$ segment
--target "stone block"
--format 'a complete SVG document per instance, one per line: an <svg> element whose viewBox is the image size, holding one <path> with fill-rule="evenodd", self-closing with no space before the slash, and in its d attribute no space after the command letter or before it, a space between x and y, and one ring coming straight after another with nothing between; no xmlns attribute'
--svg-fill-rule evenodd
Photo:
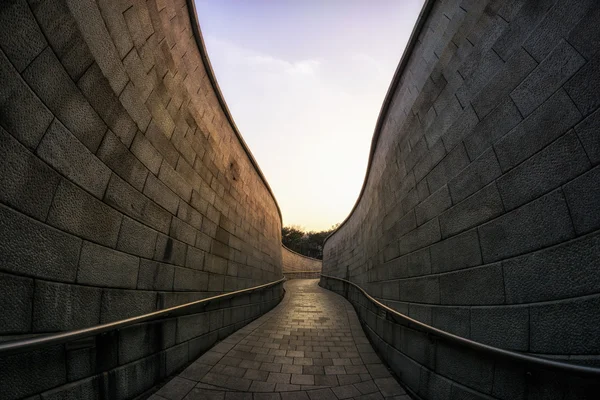
<svg viewBox="0 0 600 400"><path fill-rule="evenodd" d="M0 50L0 79L3 83L3 88L0 94L0 123L3 127L28 148L35 149L54 117L45 105L24 81L15 69L4 53Z"/></svg>
<svg viewBox="0 0 600 400"><path fill-rule="evenodd" d="M600 193L600 166L593 169L565 185L563 188L569 207L575 231L579 234L590 232L600 227L600 216L598 212Z"/></svg>
<svg viewBox="0 0 600 400"><path fill-rule="evenodd" d="M423 398L440 399L450 399L451 390L453 386L451 381L441 376L426 368L421 368L419 391L419 395L423 396Z"/></svg>
<svg viewBox="0 0 600 400"><path fill-rule="evenodd" d="M523 45L523 48L537 60L542 61L552 51L554 47L562 38L567 37L575 24L580 21L582 17L593 12L594 6L594 0L582 0L584 1L566 2L557 2L548 12L532 34Z"/></svg>
<svg viewBox="0 0 600 400"><path fill-rule="evenodd" d="M470 338L470 311L469 307L449 307L445 306L441 307L437 306L438 307L432 307L432 325L437 328L465 338Z"/></svg>
<svg viewBox="0 0 600 400"><path fill-rule="evenodd" d="M530 351L536 353L563 354L573 355L578 354L597 354L600 349L600 344L596 339L600 334L600 325L597 323L600 311L600 297L592 296L530 306Z"/></svg>
<svg viewBox="0 0 600 400"><path fill-rule="evenodd" d="M491 182L502 174L501 170L493 150L489 149L472 162L455 177L449 181L448 185L453 203L456 204L482 188Z"/></svg>
<svg viewBox="0 0 600 400"><path fill-rule="evenodd" d="M3 172L0 176L0 201L18 210L39 220L45 220L60 178L55 172L31 153L6 131L0 127L0 168Z"/></svg>
<svg viewBox="0 0 600 400"><path fill-rule="evenodd" d="M556 188L581 174L590 168L590 164L583 148L574 131L570 132L502 176L497 181L498 188L504 205L507 210L511 210L540 196Z"/></svg>
<svg viewBox="0 0 600 400"><path fill-rule="evenodd" d="M155 260L161 261L181 266L185 266L187 245L168 236L159 234L157 239L154 257Z"/></svg>
<svg viewBox="0 0 600 400"><path fill-rule="evenodd" d="M486 393L490 393L493 385L494 371L494 362L487 358L482 357L480 353L452 345L448 345L442 342L438 342L436 352L436 373L443 375L452 380L479 391Z"/></svg>
<svg viewBox="0 0 600 400"><path fill-rule="evenodd" d="M93 62L93 58L83 38L80 33L75 20L70 13L65 0L45 0L32 4L32 8L37 20L52 48L71 78L76 82Z"/></svg>
<svg viewBox="0 0 600 400"><path fill-rule="evenodd" d="M516 106L509 97L503 101L486 116L474 129L473 133L464 139L464 144L470 159L474 160L477 158L494 143L506 134L522 121L522 117Z"/></svg>
<svg viewBox="0 0 600 400"><path fill-rule="evenodd" d="M446 154L446 151L441 140L432 145L429 149L425 154L416 164L413 169L416 182L420 182L431 170L435 166L443 159Z"/></svg>
<svg viewBox="0 0 600 400"><path fill-rule="evenodd" d="M186 260L185 267L200 270L204 270L205 252L189 245L186 256Z"/></svg>
<svg viewBox="0 0 600 400"><path fill-rule="evenodd" d="M173 290L178 291L205 291L209 289L208 285L209 283L209 276L206 272L194 270L186 268L175 267L175 274L173 286Z"/></svg>
<svg viewBox="0 0 600 400"><path fill-rule="evenodd" d="M41 394L41 400L48 400L81 399L86 398L84 399L98 400L100 399L99 395L101 388L101 377L95 376L90 378L81 380L67 384Z"/></svg>
<svg viewBox="0 0 600 400"><path fill-rule="evenodd" d="M171 265L142 259L140 265L137 286L138 289L153 290L165 290L169 291L173 290L174 282L175 267Z"/></svg>
<svg viewBox="0 0 600 400"><path fill-rule="evenodd" d="M23 77L44 103L75 137L94 154L98 148L106 130L106 125L87 101L65 70L50 48L46 48L27 68L23 73Z"/></svg>
<svg viewBox="0 0 600 400"><path fill-rule="evenodd" d="M123 400L130 399L142 394L152 387L160 380L165 377L164 362L164 354L156 354L115 369L109 374L109 378L108 386L114 388L115 400Z"/></svg>
<svg viewBox="0 0 600 400"><path fill-rule="evenodd" d="M479 227L479 235L484 263L491 262L522 254L565 241L574 236L571 220L566 202L560 190L550 193L538 199L508 213Z"/></svg>
<svg viewBox="0 0 600 400"><path fill-rule="evenodd" d="M439 275L440 299L440 304L457 305L471 305L504 304L504 286L502 272L502 268L500 263L496 263L449 273Z"/></svg>
<svg viewBox="0 0 600 400"><path fill-rule="evenodd" d="M574 46L577 51L589 60L597 53L600 46L600 32L597 28L597 22L600 17L600 8L594 6L582 19L578 21L575 27L571 31L568 36L568 42ZM585 4L588 2L579 2L575 7L571 7L575 12L580 4Z"/></svg>
<svg viewBox="0 0 600 400"><path fill-rule="evenodd" d="M157 296L155 292L136 290L110 289L103 289L101 311L101 323L106 323L132 317L146 314L155 311L157 307Z"/></svg>
<svg viewBox="0 0 600 400"><path fill-rule="evenodd" d="M126 216L123 219L120 230L117 245L117 250L147 258L153 258L157 239L157 232L150 228Z"/></svg>
<svg viewBox="0 0 600 400"><path fill-rule="evenodd" d="M34 281L32 279L0 273L0 287L3 287L0 291L0 302L3 306L3 311L0 315L0 333L4 334L29 332L31 330L32 320Z"/></svg>
<svg viewBox="0 0 600 400"><path fill-rule="evenodd" d="M495 153L504 172L525 160L563 134L581 119L581 115L567 95L561 88L519 125L494 145Z"/></svg>
<svg viewBox="0 0 600 400"><path fill-rule="evenodd" d="M36 284L34 300L33 327L33 332L49 332L64 331L94 326L99 324L100 318L101 289L76 285L50 282L38 280Z"/></svg>
<svg viewBox="0 0 600 400"><path fill-rule="evenodd" d="M108 80L103 74L98 64L94 63L85 72L81 78L77 81L77 85L90 104L107 125L112 132L124 143L126 147L130 146L137 130L137 126L120 102L118 98L113 91Z"/></svg>
<svg viewBox="0 0 600 400"><path fill-rule="evenodd" d="M46 134L39 145L36 152L40 158L53 167L60 173L98 198L102 198L106 189L111 174L110 169L93 154L74 136L59 122L55 119L49 128Z"/></svg>
<svg viewBox="0 0 600 400"><path fill-rule="evenodd" d="M479 119L473 108L469 105L464 108L462 115L450 127L442 136L442 140L447 151L450 153L448 157L452 156L453 163L450 165L456 165L455 168L461 169L459 165L462 158L467 159L464 146L459 146L459 148L454 151L455 147L461 143L462 139L470 134L478 123Z"/></svg>
<svg viewBox="0 0 600 400"><path fill-rule="evenodd" d="M583 66L564 86L565 89L583 116L587 116L597 109L600 104L600 53L597 53L594 57Z"/></svg>
<svg viewBox="0 0 600 400"><path fill-rule="evenodd" d="M581 296L595 293L595 288L600 282L600 277L593 273L600 260L598 249L600 244L600 237L596 233L562 244L508 260L503 263L507 303L529 303ZM541 275L545 279L540 279Z"/></svg>
<svg viewBox="0 0 600 400"><path fill-rule="evenodd" d="M195 245L196 239L196 232L198 231L191 226L179 219L173 216L170 231L170 236L176 239L186 243L192 246Z"/></svg>
<svg viewBox="0 0 600 400"><path fill-rule="evenodd" d="M177 343L181 343L205 334L209 331L209 313L200 313L198 314L194 314L177 318Z"/></svg>
<svg viewBox="0 0 600 400"><path fill-rule="evenodd" d="M0 7L0 24L3 28L0 33L0 46L9 59L19 72L22 72L47 45L47 41L42 33L32 12L26 1L16 0L4 1Z"/></svg>
<svg viewBox="0 0 600 400"><path fill-rule="evenodd" d="M585 59L578 53L566 41L561 40L552 51L511 93L511 97L523 115L527 116L541 104L553 93L560 87L585 63Z"/></svg>
<svg viewBox="0 0 600 400"><path fill-rule="evenodd" d="M181 198L187 202L190 202L191 198L191 194L192 188L190 184L184 180L180 174L167 163L163 163L159 172L159 176L158 176L161 181Z"/></svg>
<svg viewBox="0 0 600 400"><path fill-rule="evenodd" d="M478 342L505 349L520 351L528 351L529 347L529 308L526 306L501 306L499 307L472 307L470 325L471 339Z"/></svg>
<svg viewBox="0 0 600 400"><path fill-rule="evenodd" d="M398 281L399 295L399 300L403 301L425 303L439 303L440 297L440 291L438 277L436 276L426 276L424 277L411 278L400 280Z"/></svg>
<svg viewBox="0 0 600 400"><path fill-rule="evenodd" d="M535 61L526 51L519 49L499 70L490 80L486 86L476 95L472 101L473 107L479 118L481 119L488 115L498 104L501 104L503 98L506 98L509 94L537 65Z"/></svg>
<svg viewBox="0 0 600 400"><path fill-rule="evenodd" d="M109 130L106 135L98 151L97 155L100 160L114 172L139 191L142 191L148 174L148 170L127 148L119 139L116 135Z"/></svg>
<svg viewBox="0 0 600 400"><path fill-rule="evenodd" d="M180 200L179 207L177 211L177 217L184 221L199 231L201 229L203 217L202 214L182 200Z"/></svg>
<svg viewBox="0 0 600 400"><path fill-rule="evenodd" d="M143 193L148 197L158 204L163 207L172 214L176 214L180 200L178 196L173 192L163 183L159 179L150 173L146 180Z"/></svg>
<svg viewBox="0 0 600 400"><path fill-rule="evenodd" d="M120 330L119 332L118 353L119 364L123 365L161 351L175 344L176 324L175 319L160 321L133 325Z"/></svg>
<svg viewBox="0 0 600 400"><path fill-rule="evenodd" d="M167 133L163 131L159 125L153 120L152 120L149 125L147 130L145 136L148 140L153 146L164 158L173 168L175 168L179 157L179 153L169 140Z"/></svg>
<svg viewBox="0 0 600 400"><path fill-rule="evenodd" d="M151 120L151 115L144 103L139 100L141 95L131 81L125 87L119 96L119 100L140 131L145 132L149 127Z"/></svg>
<svg viewBox="0 0 600 400"><path fill-rule="evenodd" d="M81 245L81 239L50 227L27 217L3 205L0 205L0 234L2 267L3 271L13 272L18 274L60 281L72 282L76 279L78 261Z"/></svg>
<svg viewBox="0 0 600 400"><path fill-rule="evenodd" d="M447 183L455 176L459 174L463 169L469 165L469 159L463 145L455 147L427 176L428 187L431 193L433 193Z"/></svg>
<svg viewBox="0 0 600 400"><path fill-rule="evenodd" d="M111 247L115 247L117 242L119 230L121 225L122 215L118 212L71 183L63 179L60 183L54 197L52 205L49 211L47 220L48 224L86 239Z"/></svg>
<svg viewBox="0 0 600 400"><path fill-rule="evenodd" d="M170 375L187 364L189 360L188 353L188 348L189 344L187 342L185 343L171 347L165 351L166 359L166 374Z"/></svg>
<svg viewBox="0 0 600 400"><path fill-rule="evenodd" d="M584 120L576 126L575 130L592 164L595 165L600 163L600 135L597 134L600 130L600 109L598 109Z"/></svg>
<svg viewBox="0 0 600 400"><path fill-rule="evenodd" d="M441 237L439 223L437 218L434 218L405 235L399 243L400 254L406 254L427 246L439 241Z"/></svg>
<svg viewBox="0 0 600 400"><path fill-rule="evenodd" d="M140 261L138 257L133 256L101 246L88 242L84 242L81 253L77 278L77 282L80 283L104 287L129 288L135 289L137 285L139 266Z"/></svg>
<svg viewBox="0 0 600 400"><path fill-rule="evenodd" d="M501 198L495 183L492 183L441 214L439 218L442 239L451 236L488 221L502 214L504 210Z"/></svg>
<svg viewBox="0 0 600 400"><path fill-rule="evenodd" d="M530 35L533 30L540 22L555 2L552 0L542 0L524 3L519 3L518 8L514 8L512 13L515 17L507 19L510 23L508 27L493 46L494 51L504 60L508 60L513 53L518 50Z"/></svg>
<svg viewBox="0 0 600 400"><path fill-rule="evenodd" d="M110 179L104 199L106 203L114 207L125 214L163 233L168 233L171 221L171 214L147 198L119 177L113 174Z"/></svg>
<svg viewBox="0 0 600 400"><path fill-rule="evenodd" d="M41 349L19 354L4 356L0 357L0 387L2 387L2 395L4 399L11 400L21 399L50 389L65 384L66 380L65 353L62 345L54 345Z"/></svg>
<svg viewBox="0 0 600 400"><path fill-rule="evenodd" d="M130 150L154 175L158 175L163 158L161 154L156 150L152 144L142 133L138 131L133 140Z"/></svg>
<svg viewBox="0 0 600 400"><path fill-rule="evenodd" d="M477 230L473 229L464 233L439 242L432 245L430 249L431 253L431 265L433 273L446 272L480 265L482 261Z"/></svg>
<svg viewBox="0 0 600 400"><path fill-rule="evenodd" d="M505 64L495 51L490 50L483 53L477 69L471 76L465 79L465 83L456 90L456 95L463 107L467 107L470 100L475 97L476 94L482 90L495 74Z"/></svg>
<svg viewBox="0 0 600 400"><path fill-rule="evenodd" d="M205 259L204 270L208 272L214 273L216 274L225 275L227 270L227 260L223 258L216 255L210 254L206 254Z"/></svg>
<svg viewBox="0 0 600 400"><path fill-rule="evenodd" d="M447 185L445 185L422 202L415 207L416 221L418 225L423 225L424 223L437 216L447 209L451 207L452 203Z"/></svg>

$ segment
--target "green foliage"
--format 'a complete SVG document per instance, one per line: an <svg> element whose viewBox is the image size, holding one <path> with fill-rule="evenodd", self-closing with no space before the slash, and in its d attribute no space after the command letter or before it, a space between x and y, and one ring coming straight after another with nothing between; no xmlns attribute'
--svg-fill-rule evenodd
<svg viewBox="0 0 600 400"><path fill-rule="evenodd" d="M288 248L296 252L306 256L315 258L322 259L323 255L323 247L325 239L341 224L337 223L328 230L318 231L312 231L306 232L304 227L297 225L286 226L282 228L282 243Z"/></svg>

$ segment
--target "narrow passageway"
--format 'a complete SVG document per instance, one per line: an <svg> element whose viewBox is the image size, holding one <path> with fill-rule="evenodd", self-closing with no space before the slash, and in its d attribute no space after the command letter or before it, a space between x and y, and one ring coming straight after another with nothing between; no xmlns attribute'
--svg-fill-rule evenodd
<svg viewBox="0 0 600 400"><path fill-rule="evenodd" d="M365 336L352 306L342 297L318 286L318 279L290 280L285 285L287 293L282 302L273 310L230 336L207 352L150 398L150 400L251 399L313 400L322 399L388 399L409 400L403 389L382 363Z"/></svg>

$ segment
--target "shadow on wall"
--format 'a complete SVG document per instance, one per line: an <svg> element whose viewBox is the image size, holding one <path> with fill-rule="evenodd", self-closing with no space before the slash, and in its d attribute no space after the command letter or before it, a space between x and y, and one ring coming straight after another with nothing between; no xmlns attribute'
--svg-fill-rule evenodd
<svg viewBox="0 0 600 400"><path fill-rule="evenodd" d="M600 145L600 68L600 4L596 1L517 0L469 1L428 1L392 83L378 121L363 189L349 218L325 241L323 274L350 279L386 305L417 320L466 338L501 348L542 355L597 366L600 349L600 213ZM462 386L479 398L527 399L544 390L543 398L585 398L586 394L578 392L576 382L553 385L550 378L533 390L522 382L509 383L501 371L482 367L475 354L471 363L452 363L452 355L435 350L433 344L417 337L410 339L410 332L402 337L420 348L403 363L392 364L399 377L426 399L450 398L435 391ZM378 338L387 346L399 337L386 332ZM366 321L377 333L382 320ZM450 363L448 369L431 370L438 363ZM358 310L363 319L375 316Z"/></svg>

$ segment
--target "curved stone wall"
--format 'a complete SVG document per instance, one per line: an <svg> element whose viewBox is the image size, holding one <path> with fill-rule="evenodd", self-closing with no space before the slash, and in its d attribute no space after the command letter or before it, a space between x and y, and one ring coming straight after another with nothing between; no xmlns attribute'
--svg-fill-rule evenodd
<svg viewBox="0 0 600 400"><path fill-rule="evenodd" d="M351 215L325 243L323 273L351 280L393 308L416 319L461 336L498 347L594 364L600 351L600 234L600 109L600 7L596 1L516 1L500 0L478 1L428 1L420 23L401 62L378 121L363 191ZM445 378L498 398L522 398L523 394L502 393L498 385L469 383L464 370L448 369L439 373ZM440 380L421 383L426 390ZM494 379L494 373L480 380Z"/></svg>
<svg viewBox="0 0 600 400"><path fill-rule="evenodd" d="M322 260L315 259L295 252L282 245L282 257L283 273L288 279L301 278L319 278L322 268Z"/></svg>
<svg viewBox="0 0 600 400"><path fill-rule="evenodd" d="M234 125L214 79L196 23L185 1L89 0L9 0L0 2L0 284L0 333L5 341L25 335L68 330L100 324L217 294L274 281L282 277L280 212L270 189ZM67 381L63 363L55 378L39 379L37 387L21 393L34 393Z"/></svg>

